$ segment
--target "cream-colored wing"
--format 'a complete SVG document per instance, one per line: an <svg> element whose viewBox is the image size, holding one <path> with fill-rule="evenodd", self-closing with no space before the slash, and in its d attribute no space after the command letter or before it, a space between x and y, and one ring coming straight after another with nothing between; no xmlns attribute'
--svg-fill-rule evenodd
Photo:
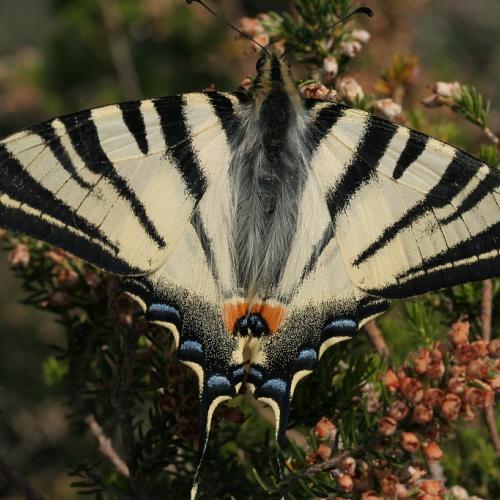
<svg viewBox="0 0 500 500"><path fill-rule="evenodd" d="M215 93L196 93L149 100L132 102L84 111L49 121L8 137L0 142L0 226L20 231L58 246L105 270L124 275L144 274L160 267L190 222L190 218L206 191L228 168L230 154L224 130L224 121L238 101L234 96Z"/></svg>
<svg viewBox="0 0 500 500"><path fill-rule="evenodd" d="M500 173L464 152L425 135L357 110L325 105L319 113L337 115L329 130L324 132L312 162L312 169L325 195L336 238L348 273L354 285L371 294L387 298L403 298L462 283L500 275Z"/></svg>

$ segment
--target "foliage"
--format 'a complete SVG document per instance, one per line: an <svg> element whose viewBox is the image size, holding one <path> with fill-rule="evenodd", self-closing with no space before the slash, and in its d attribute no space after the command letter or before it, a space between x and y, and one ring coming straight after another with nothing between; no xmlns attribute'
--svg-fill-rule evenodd
<svg viewBox="0 0 500 500"><path fill-rule="evenodd" d="M391 367L373 348L362 331L351 344L341 344L325 354L316 372L298 386L294 399L287 445L279 450L273 443L273 431L264 408L257 408L245 394L218 408L202 473L200 498L423 498L459 498L456 484L488 499L500 496L499 457L479 416L492 409L495 391L499 389L498 340L483 341L485 284L469 284L398 305L378 323L391 349ZM166 331L146 323L136 305L122 292L119 280L96 271L74 257L23 236L8 234L4 239L10 262L25 291L24 304L50 313L63 328L64 335L44 361L40 373L49 390L64 397L70 423L71 451L67 456L73 491L103 499L126 498L187 498L198 457L196 381L190 371L176 361L172 339ZM160 94L164 84L173 92L184 90L185 80L177 81L175 69L182 70L188 53L196 51L199 63L190 75L192 89L205 87L209 73L205 53L221 39L219 27L202 26L197 44L188 34L201 22L180 6L168 7L159 13L154 2L116 1L108 3L58 0L53 6L63 21L53 35L46 60L25 61L16 81L34 101L30 116L37 118L48 112L55 114L77 107L134 97L139 93ZM245 31L279 51L285 50L306 68L306 79L300 83L303 95L341 101L464 146L459 140L465 133L461 122L452 122L446 115L436 118L408 97L418 83L419 63L413 55L395 55L389 67L370 74L375 94L370 94L348 72L365 49L370 37L367 31L355 28L360 18L332 26L356 7L351 0L293 0L291 13L270 12L241 22ZM437 82L423 104L429 107L445 107L480 129L484 139L478 151L482 160L496 167L500 162L498 140L489 129L490 104L474 86ZM135 67L113 51L124 35ZM495 309L491 321L493 337L498 336L500 319ZM499 283L495 280L491 293L498 298ZM9 492L9 484L2 484L0 467L0 491ZM222 69L221 57L208 61ZM436 467L448 481L436 480ZM214 83L222 86L228 81L222 78Z"/></svg>

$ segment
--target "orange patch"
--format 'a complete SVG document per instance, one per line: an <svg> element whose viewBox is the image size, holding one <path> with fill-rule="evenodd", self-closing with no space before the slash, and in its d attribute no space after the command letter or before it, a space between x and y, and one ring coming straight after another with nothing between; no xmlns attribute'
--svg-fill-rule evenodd
<svg viewBox="0 0 500 500"><path fill-rule="evenodd" d="M259 313L266 322L271 333L275 333L279 328L281 324L284 319L286 310L283 306L275 304L262 303L260 304L255 304L252 308L252 312Z"/></svg>
<svg viewBox="0 0 500 500"><path fill-rule="evenodd" d="M264 303L260 302L252 305L250 312L253 313L260 314L267 324L270 333L275 333L279 328L285 317L286 309L284 306L277 304ZM249 306L248 302L242 300L240 301L236 301L226 302L223 307L223 316L226 327L229 332L233 333L235 329L236 323L240 318L248 314L249 310Z"/></svg>
<svg viewBox="0 0 500 500"><path fill-rule="evenodd" d="M248 302L228 302L224 304L223 309L223 314L224 320L226 327L230 333L234 333L235 326L238 319L247 314L248 308Z"/></svg>

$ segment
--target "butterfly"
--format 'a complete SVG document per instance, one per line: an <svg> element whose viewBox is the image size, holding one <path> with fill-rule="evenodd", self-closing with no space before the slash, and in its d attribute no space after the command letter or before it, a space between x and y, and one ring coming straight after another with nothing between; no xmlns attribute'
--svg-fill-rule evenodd
<svg viewBox="0 0 500 500"><path fill-rule="evenodd" d="M78 112L41 123L0 141L0 226L28 234L64 249L107 272L122 276L125 291L138 301L150 322L166 327L174 336L179 359L198 374L201 410L201 443L206 443L214 408L237 394L243 383L274 410L278 440L283 440L292 397L298 381L312 372L329 346L354 337L361 325L387 310L392 299L402 299L462 283L500 275L500 173L464 152L423 134L345 105L302 98L285 57L266 53L259 60L253 86L246 92L201 92L119 104Z"/></svg>

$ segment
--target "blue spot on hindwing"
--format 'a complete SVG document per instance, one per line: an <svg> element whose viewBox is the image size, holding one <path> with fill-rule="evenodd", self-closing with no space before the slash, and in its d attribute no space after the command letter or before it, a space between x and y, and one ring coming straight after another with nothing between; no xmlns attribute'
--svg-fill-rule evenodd
<svg viewBox="0 0 500 500"><path fill-rule="evenodd" d="M153 321L160 321L174 324L180 331L182 320L181 315L179 309L173 306L168 304L158 303L154 303L148 308L147 315L148 320Z"/></svg>
<svg viewBox="0 0 500 500"><path fill-rule="evenodd" d="M199 342L191 340L186 340L181 343L178 349L178 356L180 360L187 361L193 361L198 363L202 360L203 356L203 347Z"/></svg>
<svg viewBox="0 0 500 500"><path fill-rule="evenodd" d="M294 371L307 370L313 370L316 364L317 360L317 354L315 350L311 348L300 351L294 363L293 367Z"/></svg>
<svg viewBox="0 0 500 500"><path fill-rule="evenodd" d="M327 322L323 329L323 336L325 340L332 337L353 337L356 333L358 328L357 323L354 319L348 318L339 318Z"/></svg>
<svg viewBox="0 0 500 500"><path fill-rule="evenodd" d="M287 384L285 380L281 379L270 379L263 384L260 388L261 393L268 393L275 399L281 399L281 396L287 392Z"/></svg>
<svg viewBox="0 0 500 500"><path fill-rule="evenodd" d="M207 381L207 387L212 390L221 391L225 389L232 388L232 386L228 378L224 376L218 375L211 375Z"/></svg>
<svg viewBox="0 0 500 500"><path fill-rule="evenodd" d="M243 366L239 366L239 367L234 368L232 372L233 383L237 383L242 381L243 380L244 370Z"/></svg>

